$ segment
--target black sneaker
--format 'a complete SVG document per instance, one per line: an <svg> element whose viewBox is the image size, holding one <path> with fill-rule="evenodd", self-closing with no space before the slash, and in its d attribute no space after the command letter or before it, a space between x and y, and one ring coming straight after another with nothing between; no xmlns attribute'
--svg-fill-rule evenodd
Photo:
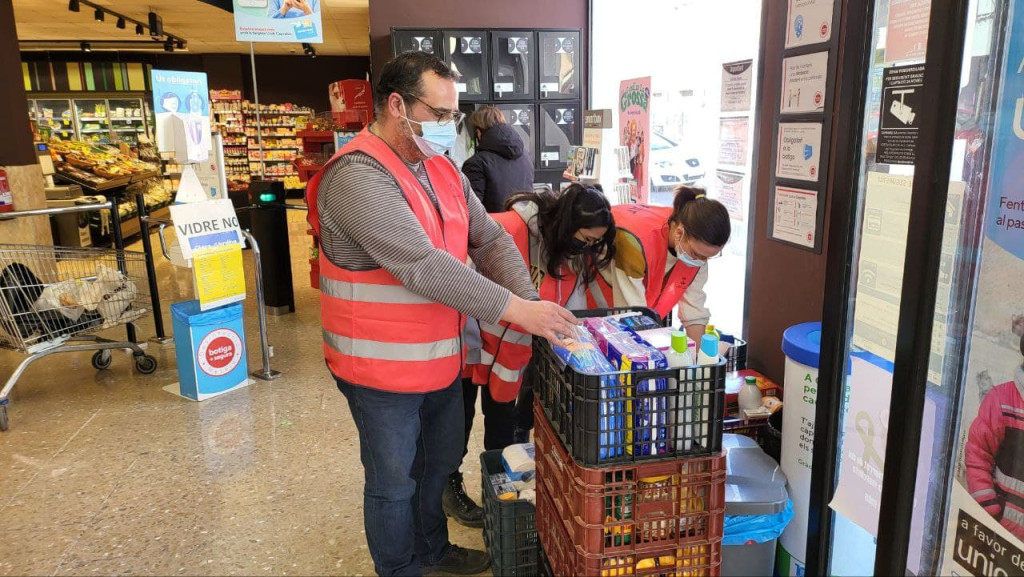
<svg viewBox="0 0 1024 577"><path fill-rule="evenodd" d="M486 552L467 549L454 545L449 545L447 552L437 564L429 567L421 567L424 576L436 574L475 575L483 572L489 568L491 564L489 556Z"/></svg>
<svg viewBox="0 0 1024 577"><path fill-rule="evenodd" d="M442 497L442 504L445 514L464 526L472 528L484 528L484 511L465 492L462 474L458 471L450 475Z"/></svg>

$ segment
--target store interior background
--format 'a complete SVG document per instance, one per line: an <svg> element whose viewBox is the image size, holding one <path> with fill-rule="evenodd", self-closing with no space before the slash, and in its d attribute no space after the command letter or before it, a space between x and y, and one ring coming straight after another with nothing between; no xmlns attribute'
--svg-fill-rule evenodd
<svg viewBox="0 0 1024 577"><path fill-rule="evenodd" d="M712 261L708 303L721 330L744 334L750 344L749 366L780 382L783 377L782 331L793 324L821 319L827 242L819 254L767 240L768 197L754 191L766 191L773 150L770 142L757 147L758 134L771 134L771 115L760 117L756 111L778 109L779 79L773 72L780 66L786 5L772 0L675 0L654 3L619 0L528 0L500 7L470 0L321 0L333 24L315 59L305 56L297 45L257 45L255 62L261 103L289 102L322 111L329 109L327 85L339 79L371 77L391 57L391 27L484 28L568 28L581 30L583 89L586 108L614 108L620 80L651 75L653 86L652 129L679 144L683 153L700 158L707 186L712 186L717 162L721 64L753 58L755 69L745 211L733 224L733 238L723 258ZM111 21L96 23L88 12L68 13L66 0L16 0L0 8L0 76L20 79L28 66L44 70L59 62L141 62L162 69L207 72L211 89L242 90L244 98L254 98L248 45L234 42L231 14L202 2L106 0L102 5L141 17L151 9L163 15L165 28L189 40L188 52L123 53L73 50L25 50L17 42L61 38L72 40L121 33ZM307 240L300 215L291 215L293 269L299 313L271 321L270 333L283 342L292 329L309 342L280 343L277 355L288 376L273 387L280 389L293 379L305 387L300 410L287 412L296 423L303 414L327 415L301 431L310 438L347 433L328 422L344 416L344 406L317 357L319 350L318 310L314 292L307 286ZM22 166L26 185L13 187L18 208L41 208L43 197L30 138L0 138L0 166ZM163 398L159 388L175 380L172 370L141 378L122 367L128 387L104 380L105 393L84 398L97 406L133 387L153 388L151 394L131 393L122 411ZM0 85L0 113L15 120L12 133L21 134L26 99L34 96L16 81ZM0 237L33 244L41 227L0 222ZM52 383L43 390L15 392L15 402L26 406L68 393ZM77 434L62 426L62 440L44 438L32 459L41 459ZM300 511L311 512L307 493L297 492L281 496ZM243 422L243 433L280 417L260 408L255 421ZM275 463L251 449L252 475ZM16 354L0 353L0 373L5 374L20 360ZM366 555L353 544L332 544L339 556ZM23 416L26 421L58 418L46 408ZM255 550L227 554L245 569L258 570L243 558ZM54 485L38 494L40 502L66 490ZM355 448L332 441L317 448L354 452ZM81 382L66 386L95 386L91 368ZM0 442L13 450L19 437L5 435ZM283 394L266 392L283 408L289 401ZM254 305L247 303L249 329L255 326ZM173 354L161 358L162 367L173 366ZM228 564L213 566L225 572L238 570ZM35 425L32 434L46 436L45 428ZM153 480L133 476L129 482L149 483ZM314 525L320 513L309 513L306 518ZM337 570L332 561L316 570ZM250 354L249 363L255 367L259 356ZM254 504L249 494L237 503ZM21 462L16 471L32 469Z"/></svg>

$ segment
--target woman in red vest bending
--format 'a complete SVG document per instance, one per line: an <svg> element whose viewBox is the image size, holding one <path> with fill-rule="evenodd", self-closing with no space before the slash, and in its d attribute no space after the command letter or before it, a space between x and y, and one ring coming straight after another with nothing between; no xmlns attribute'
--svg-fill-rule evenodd
<svg viewBox="0 0 1024 577"><path fill-rule="evenodd" d="M560 195L549 193L516 195L507 201L508 212L491 215L512 237L528 268L542 300L553 301L571 310L597 307L587 287L596 287L600 269L609 267L615 254L614 242L616 230L609 203L600 189L573 183ZM478 389L483 388L482 406L485 422L484 446L486 450L501 449L515 442L515 429L528 432L532 425L532 387L526 382L520 391L524 371L532 355L532 337L519 327L506 323L492 324L479 322L481 347L468 352L463 382L466 423L466 444L472 427ZM443 498L445 512L464 526L483 526L483 511L465 494L460 471L451 476Z"/></svg>
<svg viewBox="0 0 1024 577"><path fill-rule="evenodd" d="M676 191L673 207L657 207L634 204L614 206L612 210L618 232L614 243L616 251L613 265L602 270L593 299L600 304L612 303L616 306L645 306L653 309L665 318L678 304L680 321L691 338L699 341L710 319L710 313L705 306L706 295L704 289L708 276L707 261L720 255L731 234L730 218L727 209L719 202L706 197L704 190L681 185Z"/></svg>

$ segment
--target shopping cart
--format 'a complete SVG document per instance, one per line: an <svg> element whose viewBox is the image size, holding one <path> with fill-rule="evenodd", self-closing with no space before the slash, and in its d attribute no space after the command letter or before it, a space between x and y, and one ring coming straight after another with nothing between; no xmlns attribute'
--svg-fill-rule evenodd
<svg viewBox="0 0 1024 577"><path fill-rule="evenodd" d="M9 378L0 393L0 430L8 430L7 406L9 393L30 364L53 353L93 351L92 364L98 371L111 367L113 349L132 349L136 371L149 375L157 369L157 360L133 342L109 340L91 333L134 322L151 312L145 254L116 248L73 248L38 245L0 244L0 348L11 349L28 355Z"/></svg>

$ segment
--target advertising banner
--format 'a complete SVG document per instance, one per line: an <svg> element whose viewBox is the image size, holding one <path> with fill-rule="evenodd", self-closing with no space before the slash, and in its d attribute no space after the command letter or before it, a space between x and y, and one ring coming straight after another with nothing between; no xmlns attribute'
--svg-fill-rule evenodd
<svg viewBox="0 0 1024 577"><path fill-rule="evenodd" d="M335 119L342 123L358 123L367 124L373 121L373 103L371 86L368 81L357 79L347 79L332 83L328 86L331 109Z"/></svg>
<svg viewBox="0 0 1024 577"><path fill-rule="evenodd" d="M1017 0L1011 10L997 105L981 261L959 430L961 434L947 523L946 542L942 575L1012 575L1024 572L1024 302L1018 282L1024 273L1024 174L1024 28L1024 4Z"/></svg>
<svg viewBox="0 0 1024 577"><path fill-rule="evenodd" d="M151 78L158 150L162 152L174 152L179 160L191 162L202 162L208 158L211 147L211 130L208 86L206 73L163 70L152 69Z"/></svg>
<svg viewBox="0 0 1024 577"><path fill-rule="evenodd" d="M240 42L281 42L322 43L324 38L321 17L321 0L233 0L233 5L236 40Z"/></svg>
<svg viewBox="0 0 1024 577"><path fill-rule="evenodd" d="M621 81L619 96L619 117L620 145L628 149L630 172L636 182L636 202L647 203L650 178L648 170L650 146L650 125L651 77Z"/></svg>

